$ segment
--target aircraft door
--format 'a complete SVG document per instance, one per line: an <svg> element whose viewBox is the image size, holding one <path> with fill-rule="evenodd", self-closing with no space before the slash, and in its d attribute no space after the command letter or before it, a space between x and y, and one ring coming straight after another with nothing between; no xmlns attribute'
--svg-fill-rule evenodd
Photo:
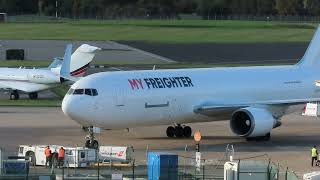
<svg viewBox="0 0 320 180"><path fill-rule="evenodd" d="M82 150L79 150L78 153L78 160L79 164L86 162L87 156L86 151Z"/></svg>
<svg viewBox="0 0 320 180"><path fill-rule="evenodd" d="M125 100L127 92L119 85L115 86L113 94L113 100L116 107L121 107L125 106Z"/></svg>

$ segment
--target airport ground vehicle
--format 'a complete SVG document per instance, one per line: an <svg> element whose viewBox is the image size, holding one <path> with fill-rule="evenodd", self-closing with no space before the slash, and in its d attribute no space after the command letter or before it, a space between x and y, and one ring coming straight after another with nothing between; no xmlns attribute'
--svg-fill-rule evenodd
<svg viewBox="0 0 320 180"><path fill-rule="evenodd" d="M47 145L20 145L18 149L18 156L25 156L27 160L28 158L30 161L30 165L45 165L46 160L45 153L45 147L46 149ZM56 145L51 145L49 146L50 148L52 153L57 153L59 149L62 146Z"/></svg>
<svg viewBox="0 0 320 180"><path fill-rule="evenodd" d="M64 147L65 151L65 154L64 165L68 167L87 167L92 163L96 161L96 151L97 150L80 147ZM18 156L24 156L29 159L30 159L31 163L31 165L37 166L41 166L45 165L46 159L44 151L47 145L20 145L19 148L18 152ZM50 148L53 154L58 152L60 147L63 147L60 145L49 145Z"/></svg>
<svg viewBox="0 0 320 180"><path fill-rule="evenodd" d="M307 116L313 116L317 117L320 113L320 103L318 102L309 102L311 103L306 103L302 115Z"/></svg>
<svg viewBox="0 0 320 180"><path fill-rule="evenodd" d="M96 161L97 157L96 150L82 147L69 147L65 148L65 158L64 162L66 167L89 167L91 163L97 162Z"/></svg>
<svg viewBox="0 0 320 180"><path fill-rule="evenodd" d="M109 146L100 146L99 149L99 160L103 162L119 162L128 163L132 161L133 159L133 147L129 147Z"/></svg>

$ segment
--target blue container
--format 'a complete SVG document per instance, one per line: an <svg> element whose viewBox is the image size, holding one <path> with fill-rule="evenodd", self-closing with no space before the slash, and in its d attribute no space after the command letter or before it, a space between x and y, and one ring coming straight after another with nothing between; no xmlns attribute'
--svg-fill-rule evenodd
<svg viewBox="0 0 320 180"><path fill-rule="evenodd" d="M172 154L163 152L149 152L148 155L148 180L177 180L178 178L178 157L176 154Z"/></svg>
<svg viewBox="0 0 320 180"><path fill-rule="evenodd" d="M17 175L24 175L28 174L29 170L29 161L10 160L9 160L5 160L4 162L3 160L3 172L4 174Z"/></svg>

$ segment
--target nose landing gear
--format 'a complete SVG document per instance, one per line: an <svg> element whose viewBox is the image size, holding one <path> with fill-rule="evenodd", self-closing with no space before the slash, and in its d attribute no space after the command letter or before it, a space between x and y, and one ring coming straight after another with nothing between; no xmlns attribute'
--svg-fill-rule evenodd
<svg viewBox="0 0 320 180"><path fill-rule="evenodd" d="M192 131L191 127L187 126L182 126L179 124L177 124L177 125L173 127L174 126L169 126L166 131L167 136L171 138L175 136L175 137L180 138L184 137L188 138L191 137L192 133Z"/></svg>
<svg viewBox="0 0 320 180"><path fill-rule="evenodd" d="M91 126L92 127L88 127L88 133L89 133L86 137L85 147L93 149L98 149L99 145L99 144L97 140L95 140L94 132L93 131L93 127Z"/></svg>

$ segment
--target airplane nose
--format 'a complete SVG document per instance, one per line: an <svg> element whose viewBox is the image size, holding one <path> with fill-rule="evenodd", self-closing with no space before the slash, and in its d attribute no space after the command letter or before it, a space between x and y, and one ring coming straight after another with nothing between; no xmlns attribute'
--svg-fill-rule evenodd
<svg viewBox="0 0 320 180"><path fill-rule="evenodd" d="M71 119L74 114L74 110L72 104L72 98L67 95L66 95L63 100L62 103L62 111L63 111L65 115L69 116Z"/></svg>
<svg viewBox="0 0 320 180"><path fill-rule="evenodd" d="M89 113L85 111L81 110L84 106L84 104L88 104L87 101L84 100L79 97L75 97L71 95L66 95L63 100L62 103L62 110L66 116L67 116L78 123L84 126L86 126L90 125L90 113Z"/></svg>

